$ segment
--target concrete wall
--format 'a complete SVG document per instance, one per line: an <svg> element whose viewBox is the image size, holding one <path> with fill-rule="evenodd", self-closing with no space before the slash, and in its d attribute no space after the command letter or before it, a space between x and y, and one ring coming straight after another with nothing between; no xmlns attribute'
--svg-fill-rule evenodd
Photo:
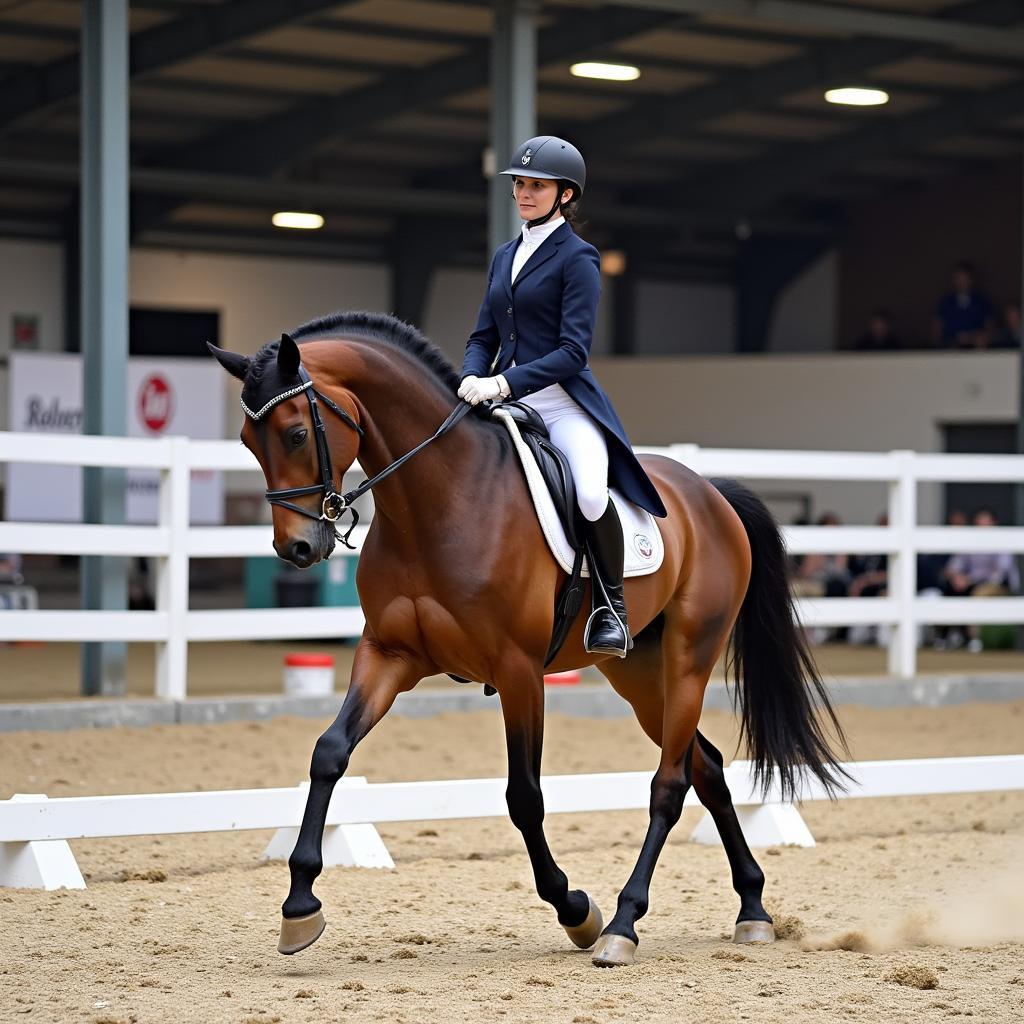
<svg viewBox="0 0 1024 1024"><path fill-rule="evenodd" d="M688 442L714 447L884 451L902 448L923 451L940 451L944 423L1014 422L1017 415L1018 354L1006 352L976 353L932 352L900 354L763 355L678 359L667 358L597 359L593 366L637 445ZM793 490L812 494L815 513L834 506L849 523L870 523L886 504L882 486L855 484L804 485L767 485L773 491ZM922 487L920 497L923 521L935 521L939 513L938 490Z"/></svg>

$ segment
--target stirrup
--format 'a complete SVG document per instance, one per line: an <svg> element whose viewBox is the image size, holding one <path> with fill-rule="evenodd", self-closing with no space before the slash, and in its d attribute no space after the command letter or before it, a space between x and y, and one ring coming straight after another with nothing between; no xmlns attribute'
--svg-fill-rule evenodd
<svg viewBox="0 0 1024 1024"><path fill-rule="evenodd" d="M624 659L633 645L632 638L623 623L609 603L594 609L587 620L584 631L584 648L587 653L605 654ZM590 634L595 617L603 612L608 612L618 624L625 638L624 644L619 646L591 646L590 639Z"/></svg>

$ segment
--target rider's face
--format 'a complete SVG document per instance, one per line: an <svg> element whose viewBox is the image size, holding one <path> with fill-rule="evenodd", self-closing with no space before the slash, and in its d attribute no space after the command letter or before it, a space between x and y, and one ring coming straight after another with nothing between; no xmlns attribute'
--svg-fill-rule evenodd
<svg viewBox="0 0 1024 1024"><path fill-rule="evenodd" d="M558 190L557 182L553 180L521 177L514 177L513 192L520 216L524 220L532 220L544 215L554 206ZM568 201L572 193L571 189L566 189L561 197L563 202Z"/></svg>

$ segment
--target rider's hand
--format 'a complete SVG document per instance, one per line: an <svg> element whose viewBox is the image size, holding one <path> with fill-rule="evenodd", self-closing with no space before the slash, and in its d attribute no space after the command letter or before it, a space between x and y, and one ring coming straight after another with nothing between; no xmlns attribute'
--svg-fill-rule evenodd
<svg viewBox="0 0 1024 1024"><path fill-rule="evenodd" d="M470 375L463 380L458 391L458 396L474 406L483 401L499 399L507 390L507 384L503 390L503 377L492 377L480 378Z"/></svg>

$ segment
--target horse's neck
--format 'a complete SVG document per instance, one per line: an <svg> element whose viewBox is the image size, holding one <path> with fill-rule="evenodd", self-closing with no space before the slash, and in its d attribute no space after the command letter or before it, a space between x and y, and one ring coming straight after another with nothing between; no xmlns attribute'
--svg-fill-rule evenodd
<svg viewBox="0 0 1024 1024"><path fill-rule="evenodd" d="M344 368L336 376L356 402L364 433L359 446L359 463L369 478L379 473L435 433L459 400L453 395L449 400L428 376L431 370L421 370L400 353L390 353L371 344L345 343ZM448 496L465 491L485 459L485 445L479 425L462 420L453 430L431 444L373 489L375 507L379 515L401 523L403 530L435 522L449 503ZM429 510L429 514L415 515L420 510Z"/></svg>

